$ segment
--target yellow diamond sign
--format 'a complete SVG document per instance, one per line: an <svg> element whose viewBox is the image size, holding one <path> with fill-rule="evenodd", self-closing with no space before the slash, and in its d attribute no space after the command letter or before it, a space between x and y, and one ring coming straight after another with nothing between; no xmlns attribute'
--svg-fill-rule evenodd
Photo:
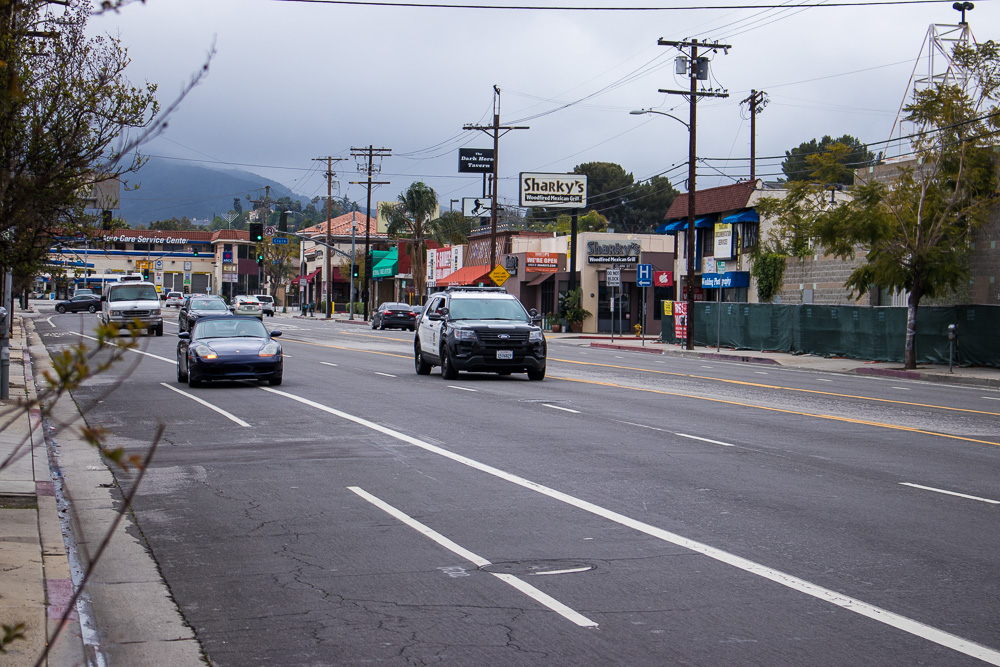
<svg viewBox="0 0 1000 667"><path fill-rule="evenodd" d="M510 278L511 274L500 265L497 265L489 274L490 278L499 286L501 286Z"/></svg>

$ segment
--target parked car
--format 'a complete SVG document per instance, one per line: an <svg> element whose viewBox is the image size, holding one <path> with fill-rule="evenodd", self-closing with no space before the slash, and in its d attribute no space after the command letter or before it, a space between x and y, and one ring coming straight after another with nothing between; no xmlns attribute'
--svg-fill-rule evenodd
<svg viewBox="0 0 1000 667"><path fill-rule="evenodd" d="M201 317L208 316L218 316L231 317L232 313L228 309L224 301L220 296L193 296L186 298L178 313L178 331L189 331L194 322Z"/></svg>
<svg viewBox="0 0 1000 667"><path fill-rule="evenodd" d="M261 304L253 297L245 295L237 295L231 302L229 308L234 315L245 315L257 317L263 320L263 314Z"/></svg>
<svg viewBox="0 0 1000 667"><path fill-rule="evenodd" d="M179 332L176 356L178 382L187 382L190 387L198 387L203 381L230 380L245 380L266 381L273 386L282 384L283 365L282 348L275 339L281 335L280 331L268 331L260 318L248 316L210 316L200 318L194 322L191 331Z"/></svg>
<svg viewBox="0 0 1000 667"><path fill-rule="evenodd" d="M377 329L395 328L415 330L416 325L416 317L414 312L408 304L396 302L387 302L380 304L379 308L372 314L371 329Z"/></svg>
<svg viewBox="0 0 1000 667"><path fill-rule="evenodd" d="M77 288L74 292L74 296L90 295L94 294L94 290L90 288Z"/></svg>
<svg viewBox="0 0 1000 667"><path fill-rule="evenodd" d="M165 300L164 306L169 307L175 307L179 308L183 305L185 298L181 292L171 291L167 293Z"/></svg>
<svg viewBox="0 0 1000 667"><path fill-rule="evenodd" d="M261 309L263 314L273 317L275 316L275 311L274 300L272 296L260 294L253 297L260 303Z"/></svg>
<svg viewBox="0 0 1000 667"><path fill-rule="evenodd" d="M545 378L547 347L536 311L527 312L517 298L498 287L457 287L431 295L425 312L418 323L418 330L414 346L414 364L417 375L428 375L433 366L441 366L441 376L449 381L457 378L460 370L478 372L494 372L505 376L517 371L527 373L529 380L541 380Z"/></svg>
<svg viewBox="0 0 1000 667"><path fill-rule="evenodd" d="M100 307L100 296L92 294L79 294L68 300L61 301L56 304L55 309L58 313L75 312L86 311L94 314Z"/></svg>

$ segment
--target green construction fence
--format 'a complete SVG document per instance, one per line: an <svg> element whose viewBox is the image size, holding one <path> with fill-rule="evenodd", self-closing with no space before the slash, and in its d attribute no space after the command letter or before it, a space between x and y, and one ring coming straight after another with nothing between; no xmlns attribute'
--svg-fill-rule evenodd
<svg viewBox="0 0 1000 667"><path fill-rule="evenodd" d="M700 346L720 346L728 349L772 351L901 363L904 359L907 316L906 307L879 307L695 302L694 343ZM932 364L949 364L949 325L955 324L957 334L953 361L954 365L1000 367L1000 306L970 305L942 307L922 307L918 309L916 345L917 363ZM661 340L676 343L673 317L663 316Z"/></svg>

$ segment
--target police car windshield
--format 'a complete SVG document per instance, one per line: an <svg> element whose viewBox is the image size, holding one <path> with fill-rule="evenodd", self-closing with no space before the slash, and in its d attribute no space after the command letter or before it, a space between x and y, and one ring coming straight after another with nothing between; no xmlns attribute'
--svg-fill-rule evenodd
<svg viewBox="0 0 1000 667"><path fill-rule="evenodd" d="M110 302L149 300L156 301L158 298L155 288L151 285L122 285L112 288L109 298Z"/></svg>
<svg viewBox="0 0 1000 667"><path fill-rule="evenodd" d="M449 312L452 320L527 320L527 313L518 301L511 299L451 299Z"/></svg>

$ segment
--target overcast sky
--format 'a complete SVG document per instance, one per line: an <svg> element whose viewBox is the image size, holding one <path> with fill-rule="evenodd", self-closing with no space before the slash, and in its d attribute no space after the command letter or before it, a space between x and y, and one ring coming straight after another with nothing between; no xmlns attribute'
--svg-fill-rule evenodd
<svg viewBox="0 0 1000 667"><path fill-rule="evenodd" d="M882 151L907 92L912 72L928 72L926 40L931 24L956 25L960 16L948 2L906 5L802 8L635 11L587 11L369 6L278 0L148 0L91 20L90 31L120 34L131 55L130 79L158 83L160 103L168 104L203 63L213 44L216 50L207 78L184 99L163 135L145 147L145 153L188 160L191 164L238 167L271 178L306 196L326 195L325 165L312 159L330 155L347 159L336 164L339 192L365 205L365 189L350 149L370 146L391 149L392 156L383 160L373 201L393 199L418 179L434 187L443 209L454 199L481 195L482 177L458 173L458 147L492 147L486 133L462 130L464 124L491 124L495 84L500 90L501 124L531 126L507 133L500 141L501 203L517 204L517 174L524 171L568 172L581 162L606 161L620 164L638 180L665 173L680 191L685 191L688 132L682 123L660 115L630 116L630 109L652 108L688 119L688 103L682 96L657 93L658 89L687 89L688 79L674 74L675 48L657 46L657 40L697 39L731 44L730 52L712 54L710 88L729 91L728 99L703 99L698 105L698 189L727 184L749 177L750 124L745 100L753 89L766 92L769 103L757 117L757 177L775 181L784 151L814 138L851 134ZM510 0L505 4L588 7L674 7L692 4L675 0ZM1000 13L995 2L978 2L967 18L978 41L1000 38ZM750 4L745 0L711 0L713 6Z"/></svg>

